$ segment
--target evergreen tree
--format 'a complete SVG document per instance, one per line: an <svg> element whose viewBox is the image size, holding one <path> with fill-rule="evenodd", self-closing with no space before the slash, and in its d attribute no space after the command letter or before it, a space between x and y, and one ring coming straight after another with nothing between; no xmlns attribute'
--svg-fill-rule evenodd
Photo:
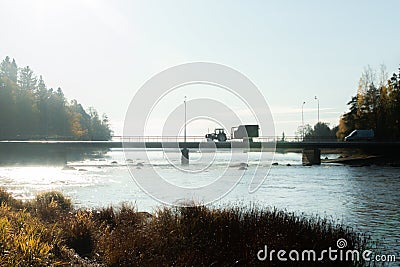
<svg viewBox="0 0 400 267"><path fill-rule="evenodd" d="M26 91L34 91L36 88L37 80L33 72L28 65L27 67L22 68L19 73L19 77L18 84L21 90Z"/></svg>
<svg viewBox="0 0 400 267"><path fill-rule="evenodd" d="M49 139L96 140L109 140L111 137L111 131L109 127L107 116L103 115L101 120L94 108L89 109L90 116L82 106L75 100L68 103L61 88L58 88L55 92L52 88L48 89L42 76L37 79L34 73L29 67L19 69L14 59L11 62L8 56L0 63L0 140L31 139Z"/></svg>
<svg viewBox="0 0 400 267"><path fill-rule="evenodd" d="M2 79L7 79L12 82L15 83L17 83L17 78L18 68L14 59L10 63L10 58L7 56L2 62L0 65L0 77L4 78Z"/></svg>

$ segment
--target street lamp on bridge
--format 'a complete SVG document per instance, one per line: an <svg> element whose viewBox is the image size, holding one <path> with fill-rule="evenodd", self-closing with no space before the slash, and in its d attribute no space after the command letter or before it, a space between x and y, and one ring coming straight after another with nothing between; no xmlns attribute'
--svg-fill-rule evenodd
<svg viewBox="0 0 400 267"><path fill-rule="evenodd" d="M187 124L187 120L186 103L187 98L185 95L184 100L184 146L181 151L181 163L182 165L186 165L189 164L189 150L187 147L187 130L186 132Z"/></svg>
<svg viewBox="0 0 400 267"><path fill-rule="evenodd" d="M186 103L187 98L185 95L184 100L184 143L186 143L187 133L186 129L187 125L187 118Z"/></svg>
<svg viewBox="0 0 400 267"><path fill-rule="evenodd" d="M316 118L318 118L317 122L318 124L320 120L319 115L319 99L317 97L316 95L314 99L317 100L317 111L318 117Z"/></svg>
<svg viewBox="0 0 400 267"><path fill-rule="evenodd" d="M304 141L304 104L307 102L303 101L302 108L302 138Z"/></svg>

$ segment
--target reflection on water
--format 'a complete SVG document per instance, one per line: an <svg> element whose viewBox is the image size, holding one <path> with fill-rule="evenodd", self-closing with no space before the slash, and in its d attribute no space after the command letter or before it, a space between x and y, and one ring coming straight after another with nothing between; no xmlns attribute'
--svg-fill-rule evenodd
<svg viewBox="0 0 400 267"><path fill-rule="evenodd" d="M316 214L334 219L368 233L386 247L386 252L400 253L400 168L375 166L354 168L347 166L324 164L320 166L302 167L300 154L291 153L274 155L278 166L273 166L267 179L255 194L248 194L248 186L251 175L257 165L257 153L249 153L249 166L236 188L216 204L236 202L247 203L253 202L297 212L303 212L310 215ZM0 185L5 187L17 197L23 199L31 198L39 191L54 189L59 190L70 196L77 207L89 207L115 205L125 201L135 203L140 210L151 211L160 204L141 191L130 176L121 150L113 150L104 157L96 157L84 160L80 159L69 161L70 170L63 170L62 166L55 167L47 166L25 167L27 166L0 167ZM130 158L128 164L133 164L140 168L154 168L170 181L179 184L199 185L213 180L223 164L215 164L197 176L196 181L187 179L187 175L181 173L169 165L162 152L156 151L150 152L152 166L143 164L144 160L140 158ZM222 152L218 159L222 162L227 158ZM261 164L262 169L269 167Z"/></svg>
<svg viewBox="0 0 400 267"><path fill-rule="evenodd" d="M105 148L75 147L77 146L72 147L62 144L53 144L47 145L39 142L37 143L18 143L18 145L2 142L0 145L0 166L16 166L36 165L40 166L53 165L63 165L67 162L74 161L78 161L90 158L102 158L109 150Z"/></svg>

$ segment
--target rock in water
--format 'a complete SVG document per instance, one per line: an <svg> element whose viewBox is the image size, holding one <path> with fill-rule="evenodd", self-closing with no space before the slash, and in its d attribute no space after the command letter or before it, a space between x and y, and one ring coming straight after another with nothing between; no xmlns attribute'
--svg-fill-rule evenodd
<svg viewBox="0 0 400 267"><path fill-rule="evenodd" d="M61 169L64 170L77 170L75 168L71 166L66 165Z"/></svg>

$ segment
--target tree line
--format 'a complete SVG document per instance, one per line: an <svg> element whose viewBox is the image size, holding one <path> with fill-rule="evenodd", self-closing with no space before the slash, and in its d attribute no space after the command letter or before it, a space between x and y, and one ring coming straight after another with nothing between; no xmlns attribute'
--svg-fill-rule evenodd
<svg viewBox="0 0 400 267"><path fill-rule="evenodd" d="M397 73L393 73L390 78L383 64L377 72L368 66L362 73L356 95L348 102L349 110L340 117L338 126L330 128L328 123L319 122L313 127L308 124L299 127L295 133L298 139L310 140L323 139L342 140L355 129L370 129L374 130L376 140L394 140L400 138L400 67Z"/></svg>
<svg viewBox="0 0 400 267"><path fill-rule="evenodd" d="M43 140L52 139L75 140L109 140L112 133L107 116L104 113L101 117L93 107L85 110L83 106L75 100L68 102L63 93L61 87L56 90L47 87L42 76L37 77L29 66L19 68L14 59L12 61L8 56L0 63L0 140Z"/></svg>
<svg viewBox="0 0 400 267"><path fill-rule="evenodd" d="M394 73L389 79L385 67L382 65L378 73L369 67L364 70L360 79L357 94L348 102L349 108L348 112L341 116L339 123L339 128L336 135L338 139L342 139L354 129L374 129L376 139L381 139L392 140L400 138L400 68L398 74Z"/></svg>
<svg viewBox="0 0 400 267"><path fill-rule="evenodd" d="M303 126L299 126L295 134L298 140L311 141L326 141L335 140L337 139L336 134L338 130L338 126L333 126L335 127L330 128L329 123L322 122L318 122L312 127L311 125L307 124Z"/></svg>

